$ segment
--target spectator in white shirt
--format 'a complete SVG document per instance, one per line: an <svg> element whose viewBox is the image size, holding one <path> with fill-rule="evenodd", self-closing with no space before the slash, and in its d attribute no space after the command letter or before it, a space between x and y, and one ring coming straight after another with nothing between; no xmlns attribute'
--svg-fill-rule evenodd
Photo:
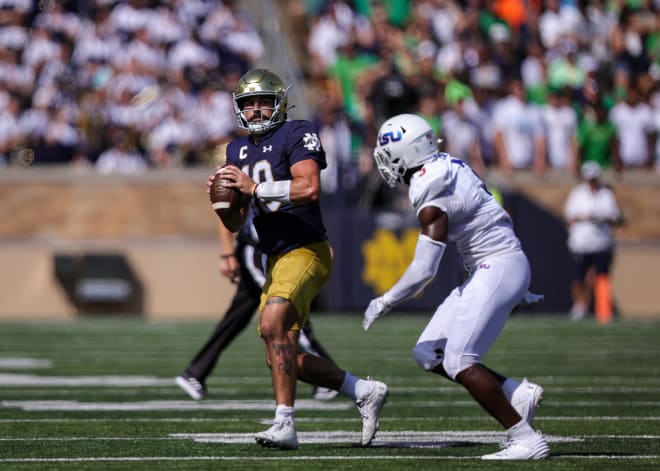
<svg viewBox="0 0 660 471"><path fill-rule="evenodd" d="M177 74L181 74L186 67L199 67L208 70L213 70L219 66L219 61L217 55L209 48L202 45L193 38L186 38L173 45L169 50L167 56L167 62L169 70L173 73Z"/></svg>
<svg viewBox="0 0 660 471"><path fill-rule="evenodd" d="M154 44L165 45L171 44L182 39L186 36L188 29L183 23L177 21L176 15L170 9L161 6L152 13L151 20L147 23L146 27L150 41Z"/></svg>
<svg viewBox="0 0 660 471"><path fill-rule="evenodd" d="M610 111L609 118L616 128L619 145L619 155L624 169L639 168L650 168L653 162L652 153L655 147L655 125L651 108L646 102L642 101L639 91L636 86L631 86L626 91L625 101L618 102Z"/></svg>
<svg viewBox="0 0 660 471"><path fill-rule="evenodd" d="M216 90L209 82L202 87L197 100L196 106L190 111L189 116L204 132L209 145L213 146L227 142L237 130L236 121L233 116L233 103L231 93L224 90Z"/></svg>
<svg viewBox="0 0 660 471"><path fill-rule="evenodd" d="M29 97L34 91L35 74L31 67L20 63L20 51L9 47L3 48L0 44L0 85L4 86L6 90L18 93L25 97Z"/></svg>
<svg viewBox="0 0 660 471"><path fill-rule="evenodd" d="M129 142L129 137L124 131L117 129L112 140L113 146L100 154L95 164L95 168L99 173L104 174L118 173L119 174L135 174L144 172L148 167L147 161L136 147L130 147Z"/></svg>
<svg viewBox="0 0 660 471"><path fill-rule="evenodd" d="M0 0L0 25L18 25L23 24L30 12L33 2L32 0Z"/></svg>
<svg viewBox="0 0 660 471"><path fill-rule="evenodd" d="M443 150L452 155L461 155L475 171L479 175L483 178L486 173L486 168L481 154L481 150L479 138L479 130L476 123L469 117L466 111L466 101L472 99L467 97L461 97L454 100L448 101L449 109L442 114L442 130L446 144Z"/></svg>
<svg viewBox="0 0 660 471"><path fill-rule="evenodd" d="M238 1L232 0L223 0L209 14L199 30L200 38L207 43L216 47L221 57L220 62L224 65L231 63L245 69L249 68L250 64L264 56L265 47L257 30L250 17L245 14L240 7Z"/></svg>
<svg viewBox="0 0 660 471"><path fill-rule="evenodd" d="M107 21L109 29L115 34L128 35L144 27L152 20L152 10L148 8L143 8L145 2L137 0L130 0L122 2L118 2L112 9Z"/></svg>
<svg viewBox="0 0 660 471"><path fill-rule="evenodd" d="M0 49L5 48L15 50L23 49L29 40L28 33L25 28L15 25L4 25L0 30Z"/></svg>
<svg viewBox="0 0 660 471"><path fill-rule="evenodd" d="M9 154L19 143L21 139L20 129L18 125L18 116L20 109L20 104L17 97L5 92L0 91L0 167L7 165L9 158Z"/></svg>
<svg viewBox="0 0 660 471"><path fill-rule="evenodd" d="M568 227L568 248L573 257L575 270L572 285L573 304L570 315L572 319L583 319L587 314L593 290L595 315L598 320L604 323L611 320L613 313L611 287L609 275L614 252L613 226L621 222L621 213L614 192L601 182L601 168L596 162L588 161L581 166L582 182L572 189L566 201L564 209L564 217Z"/></svg>
<svg viewBox="0 0 660 471"><path fill-rule="evenodd" d="M525 169L532 169L537 173L542 173L546 170L545 149L545 141L538 108L526 102L524 88L520 79L512 78L509 86L510 94L496 103L493 114L494 144L499 167L506 172Z"/></svg>
<svg viewBox="0 0 660 471"><path fill-rule="evenodd" d="M175 106L171 108L171 113L147 135L146 144L151 159L157 167L169 167L189 164L190 160L196 158L196 153L205 142L205 135L203 130L198 127L196 123L185 115L185 110Z"/></svg>
<svg viewBox="0 0 660 471"><path fill-rule="evenodd" d="M545 0L545 8L538 20L538 26L541 39L545 47L549 49L554 48L561 39L572 37L577 35L583 20L578 9L572 2L563 2L559 0Z"/></svg>
<svg viewBox="0 0 660 471"><path fill-rule="evenodd" d="M547 158L551 168L568 170L572 175L578 172L577 138L577 114L570 104L570 92L566 90L550 90L547 104L541 107L541 118L547 142Z"/></svg>
<svg viewBox="0 0 660 471"><path fill-rule="evenodd" d="M71 12L67 12L62 2L50 2L47 8L40 9L33 22L34 27L41 27L55 34L62 35L72 41L76 41L82 29L83 23L83 18L78 14Z"/></svg>
<svg viewBox="0 0 660 471"><path fill-rule="evenodd" d="M338 57L338 51L340 47L350 42L351 36L352 22L347 23L341 20L347 16L341 13L347 8L342 2L337 2L328 5L322 15L312 19L312 22L307 42L307 48L313 60L318 61L324 69L333 65Z"/></svg>
<svg viewBox="0 0 660 471"><path fill-rule="evenodd" d="M166 63L166 54L164 48L159 46L149 39L147 28L143 27L138 29L131 34L131 40L126 43L122 48L122 54L117 54L113 62L117 66L123 69L129 68L129 63L133 63L136 72L147 75L156 76L165 69Z"/></svg>

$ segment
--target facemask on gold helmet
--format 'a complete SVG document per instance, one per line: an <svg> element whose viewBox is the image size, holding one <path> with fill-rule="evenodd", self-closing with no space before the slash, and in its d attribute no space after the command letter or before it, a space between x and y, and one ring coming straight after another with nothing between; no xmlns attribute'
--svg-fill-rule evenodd
<svg viewBox="0 0 660 471"><path fill-rule="evenodd" d="M287 104L287 92L289 87L285 87L279 76L266 69L252 69L245 74L239 79L238 83L233 92L233 101L236 118L240 128L248 130L251 134L262 134L278 126L286 120ZM260 120L250 121L246 118L244 110L244 104L248 98L257 96L266 97L272 97L274 101L270 117L266 118L262 115Z"/></svg>

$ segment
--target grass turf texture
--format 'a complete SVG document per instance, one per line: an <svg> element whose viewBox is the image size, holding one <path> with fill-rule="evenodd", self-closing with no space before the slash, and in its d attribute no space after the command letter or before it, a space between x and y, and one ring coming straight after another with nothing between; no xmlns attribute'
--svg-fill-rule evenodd
<svg viewBox="0 0 660 471"><path fill-rule="evenodd" d="M514 315L485 361L490 367L516 378L524 376L545 386L545 399L537 413L535 426L550 438L552 458L538 463L484 463L478 457L497 450L503 435L499 424L483 412L461 387L417 368L409 352L428 317L421 315L390 314L377 322L369 332L362 332L359 315L313 315L316 332L340 366L360 376L371 375L388 383L391 390L373 448L359 448L360 417L348 399L339 397L328 402L311 401L311 387L298 382L297 425L302 445L296 452L265 450L255 444L251 435L269 426L263 422L273 417L274 404L261 344L254 322L223 355L208 383L210 398L199 403L189 400L173 381L211 333L213 322L153 322L124 317L86 318L71 322L0 323L0 470L66 469L146 470L151 469L354 469L383 471L405 469L560 469L565 470L660 469L660 322L618 321L604 327L592 321L569 322L562 316Z"/></svg>

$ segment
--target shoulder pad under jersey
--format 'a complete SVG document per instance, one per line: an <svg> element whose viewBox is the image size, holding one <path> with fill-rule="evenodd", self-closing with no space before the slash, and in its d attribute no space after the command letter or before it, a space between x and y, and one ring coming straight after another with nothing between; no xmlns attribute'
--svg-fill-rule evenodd
<svg viewBox="0 0 660 471"><path fill-rule="evenodd" d="M424 203L447 195L453 185L454 175L450 164L447 159L440 157L428 163L412 176L410 183L409 198L413 207L417 210L424 205Z"/></svg>

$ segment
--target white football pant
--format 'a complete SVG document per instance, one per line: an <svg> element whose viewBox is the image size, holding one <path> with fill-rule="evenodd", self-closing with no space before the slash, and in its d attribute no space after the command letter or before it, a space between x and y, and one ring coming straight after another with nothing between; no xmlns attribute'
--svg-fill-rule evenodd
<svg viewBox="0 0 660 471"><path fill-rule="evenodd" d="M511 311L523 298L530 284L530 268L527 256L521 251L499 256L482 262L463 284L454 289L439 307L421 334L413 351L414 358L422 369L430 371L441 363L446 373L453 379L462 371L474 364L480 363L482 357L486 354L502 331Z"/></svg>

